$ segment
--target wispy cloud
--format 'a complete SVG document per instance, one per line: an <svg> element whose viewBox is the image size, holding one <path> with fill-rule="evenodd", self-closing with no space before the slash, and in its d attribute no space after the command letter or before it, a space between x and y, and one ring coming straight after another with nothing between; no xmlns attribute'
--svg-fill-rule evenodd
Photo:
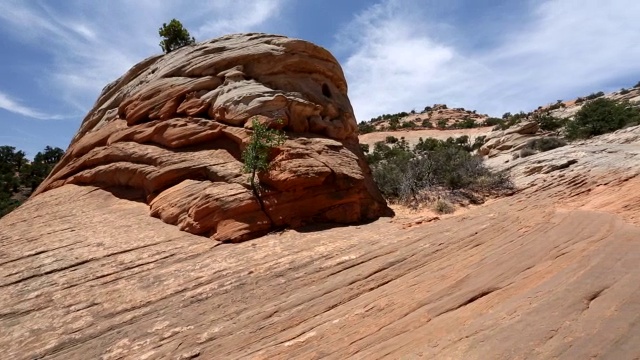
<svg viewBox="0 0 640 360"><path fill-rule="evenodd" d="M218 35L241 32L247 32L267 28L276 28L276 22L280 14L282 9L288 0L247 0L243 1L231 0L219 0L213 1L207 5L206 12L209 17L208 21L202 22L193 33L198 38L207 38L212 37L212 34ZM212 13L218 16L211 17Z"/></svg>
<svg viewBox="0 0 640 360"><path fill-rule="evenodd" d="M359 119L364 120L385 112L405 111L414 108L418 110L431 103L442 102L455 106L463 106L496 115L506 111L526 110L563 97L580 95L587 91L603 90L626 76L636 74L640 77L640 42L636 41L640 29L640 3L633 0L618 0L610 2L570 0L545 1L531 5L527 12L520 14L503 14L520 20L494 24L503 28L486 32L500 35L491 42L491 46L461 47L462 30L452 32L453 26L434 16L427 16L426 10L407 0L386 0L361 13L338 37L340 49L349 48L353 50L344 63L345 72L350 84L350 97ZM449 39L441 35L442 30L446 31ZM635 83L634 79L628 79L625 84Z"/></svg>
<svg viewBox="0 0 640 360"><path fill-rule="evenodd" d="M157 2L148 0L136 1L113 0L106 2L90 2L71 0L61 3L55 8L42 2L9 1L0 2L0 24L16 39L48 53L50 64L42 64L47 70L41 87L49 88L56 98L69 105L76 111L86 112L104 86L119 77L134 64L151 55L160 53L158 30L162 23L174 18L179 18L199 41L222 35L227 32L241 32L268 29L271 23L276 24L277 11L286 0L249 0L242 2L242 6L231 0L215 1L196 5L188 1Z"/></svg>
<svg viewBox="0 0 640 360"><path fill-rule="evenodd" d="M24 116L31 118L43 120L60 119L64 117L56 115L49 115L41 112L32 108L22 105L17 101L11 98L7 95L1 92L0 93L0 109L3 109L12 113Z"/></svg>

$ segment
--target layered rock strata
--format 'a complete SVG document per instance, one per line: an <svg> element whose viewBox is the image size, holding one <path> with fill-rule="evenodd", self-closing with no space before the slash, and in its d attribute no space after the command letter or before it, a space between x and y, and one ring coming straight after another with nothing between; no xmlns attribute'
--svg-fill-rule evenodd
<svg viewBox="0 0 640 360"><path fill-rule="evenodd" d="M239 241L261 235L274 228L295 227L314 222L350 223L374 219L390 212L371 178L370 171L358 146L356 121L347 94L347 84L338 62L328 51L305 41L264 34L240 34L228 36L180 49L165 55L151 57L136 65L120 78L106 87L85 119L63 158L34 195L68 184L97 186L148 203L152 215L191 233L208 236L221 241ZM282 130L288 135L285 144L272 150L270 171L260 175L264 210L254 196L242 168L241 153L250 140L252 118Z"/></svg>

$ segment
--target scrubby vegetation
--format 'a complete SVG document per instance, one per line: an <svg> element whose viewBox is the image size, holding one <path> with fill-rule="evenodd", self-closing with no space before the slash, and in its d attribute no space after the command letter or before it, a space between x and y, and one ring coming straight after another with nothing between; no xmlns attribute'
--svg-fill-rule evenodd
<svg viewBox="0 0 640 360"><path fill-rule="evenodd" d="M567 145L567 142L563 139L556 137L541 137L543 138L532 139L526 143L526 148L532 149L536 151L544 152Z"/></svg>
<svg viewBox="0 0 640 360"><path fill-rule="evenodd" d="M562 100L556 100L558 101L554 104L549 106L547 109L549 111L555 110L566 107Z"/></svg>
<svg viewBox="0 0 640 360"><path fill-rule="evenodd" d="M372 169L374 179L386 198L414 208L424 204L430 204L438 211L444 212L443 202L464 204L469 203L481 203L484 196L500 193L511 189L513 185L506 174L493 172L486 167L480 157L470 153L474 146L470 142L468 137L450 138L445 141L430 138L420 141L412 150L404 137L392 143L379 142L375 144L373 151L366 157Z"/></svg>
<svg viewBox="0 0 640 360"><path fill-rule="evenodd" d="M494 126L492 130L505 130L531 117L533 113L524 113L522 111L516 114L512 114L508 112L502 115L502 118L498 118L492 117L488 118L483 122L482 126Z"/></svg>
<svg viewBox="0 0 640 360"><path fill-rule="evenodd" d="M618 102L614 100L605 98L597 98L597 99L587 102L576 114L573 120L569 122L566 127L566 137L571 140L576 139L582 139L607 133L629 126L640 124L640 110L632 106L627 102Z"/></svg>
<svg viewBox="0 0 640 360"><path fill-rule="evenodd" d="M548 113L537 113L532 115L532 119L537 122L540 129L546 131L556 131L566 125L566 119L555 117L551 115L547 112Z"/></svg>
<svg viewBox="0 0 640 360"><path fill-rule="evenodd" d="M524 158L535 154L540 152L544 152L567 145L567 143L564 139L556 137L543 137L534 139L528 141L522 149L518 152L513 155L514 159L519 158Z"/></svg>
<svg viewBox="0 0 640 360"><path fill-rule="evenodd" d="M410 114L406 112L398 112L400 113L390 114L384 114L370 120L371 124L372 123L388 120L389 121L398 121L403 118L408 116Z"/></svg>
<svg viewBox="0 0 640 360"><path fill-rule="evenodd" d="M444 141L431 138L421 140L411 149L406 139L387 136L385 141L376 143L372 150L362 148L372 169L374 179L387 199L412 207L428 205L441 214L451 212L457 205L482 202L484 197L509 191L512 185L507 174L493 172L483 164L481 157L472 154L486 143L486 136L478 136L472 141L467 135L448 139ZM603 92L596 92L577 100L583 104L581 108L572 118L561 118L553 115L553 111L567 107L562 100L532 112L506 113L500 118L487 118L480 123L470 116L462 116L454 121L442 116L423 119L417 118L410 125L395 118L389 120L390 128L422 126L426 128L435 127L439 129L472 128L478 126L493 126L493 130L505 130L524 121L533 121L547 134L529 141L513 154L514 159L526 157L567 145L568 140L581 139L614 131L627 126L640 125L640 110L637 105L606 98ZM440 105L436 108L426 107L425 112L442 113L444 107Z"/></svg>
<svg viewBox="0 0 640 360"><path fill-rule="evenodd" d="M62 149L58 148L46 147L43 152L37 153L32 162L28 160L24 151L16 150L16 148L11 146L0 146L0 217L2 217L20 205L40 184L48 175L55 165L61 158L64 153Z"/></svg>
<svg viewBox="0 0 640 360"><path fill-rule="evenodd" d="M418 113L415 109L408 112L401 112L393 114L384 114L373 118L368 121L363 121L358 124L359 134L365 134L377 131L392 131L419 128L436 128L440 130L455 129L469 129L488 125L481 119L486 116L478 115L476 111L466 110L462 108L449 109L445 104L437 104L433 106L426 106L422 112ZM417 117L407 118L411 115L425 115ZM453 113L444 113L449 110Z"/></svg>
<svg viewBox="0 0 640 360"><path fill-rule="evenodd" d="M375 126L367 122L363 122L365 121L358 123L358 128L359 134L365 134L373 132L376 130Z"/></svg>

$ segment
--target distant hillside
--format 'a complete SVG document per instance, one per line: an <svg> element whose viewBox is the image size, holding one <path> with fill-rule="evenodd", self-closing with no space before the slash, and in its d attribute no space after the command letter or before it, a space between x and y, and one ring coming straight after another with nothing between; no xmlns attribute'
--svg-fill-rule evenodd
<svg viewBox="0 0 640 360"><path fill-rule="evenodd" d="M360 134L381 131L390 131L412 129L466 129L484 126L489 116L485 114L479 114L474 110L467 110L463 108L456 108L450 109L444 104L434 104L436 105L426 107L422 112L418 113L412 110L410 113L402 112L395 114L385 114L364 122L359 123Z"/></svg>
<svg viewBox="0 0 640 360"><path fill-rule="evenodd" d="M500 130L504 130L524 120L530 120L543 115L565 119L573 117L582 107L587 102L600 98L610 99L619 102L627 102L633 106L640 107L640 81L633 88L623 88L618 91L607 94L601 91L596 92L570 100L557 100L556 102L541 106L530 112L526 113L522 111L515 113L508 112L504 114L500 118L492 117L486 114L479 114L474 110L468 110L464 108L448 108L446 104L437 104L425 107L423 111L418 113L415 110L393 114L384 114L358 124L360 135L376 132L388 132L414 130L421 131L433 129L442 130L456 130L477 128L490 126ZM445 138L449 135L425 132L423 134L434 134L434 138ZM384 138L384 135L366 137L373 139Z"/></svg>

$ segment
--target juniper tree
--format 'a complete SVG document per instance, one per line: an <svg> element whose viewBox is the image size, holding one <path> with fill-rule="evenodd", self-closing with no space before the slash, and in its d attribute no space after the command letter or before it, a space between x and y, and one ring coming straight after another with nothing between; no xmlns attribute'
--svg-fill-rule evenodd
<svg viewBox="0 0 640 360"><path fill-rule="evenodd" d="M256 118L252 118L252 133L249 143L242 154L242 159L244 164L243 171L250 174L249 180L251 185L252 190L259 203L262 210L266 213L262 199L260 196L260 189L259 180L256 184L256 177L258 173L268 170L269 166L269 153L272 148L283 144L285 140L285 134L281 131L269 128L267 124L262 123Z"/></svg>
<svg viewBox="0 0 640 360"><path fill-rule="evenodd" d="M163 22L163 26L159 28L159 35L163 38L159 44L164 52L168 53L181 47L188 45L194 44L195 40L177 19L172 19L168 24Z"/></svg>

